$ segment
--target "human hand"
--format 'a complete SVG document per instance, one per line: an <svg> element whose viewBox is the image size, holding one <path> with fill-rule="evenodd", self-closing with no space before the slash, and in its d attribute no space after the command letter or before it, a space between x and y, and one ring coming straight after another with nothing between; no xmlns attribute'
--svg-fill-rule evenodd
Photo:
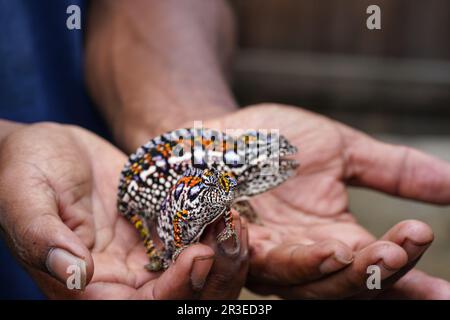
<svg viewBox="0 0 450 320"><path fill-rule="evenodd" d="M144 247L135 229L116 211L116 196L119 174L126 159L125 155L104 140L81 128L51 124L37 124L19 128L3 137L0 147L0 225L9 246L47 296L51 298L122 299L236 298L245 281L248 263L247 225L235 216L236 230L241 239L240 250L234 250L227 241L222 250L216 245L215 238L217 225L210 226L201 244L194 245L185 250L171 267L164 272L150 273L144 267L147 261ZM67 269L70 265L77 265L81 271L80 286L85 290L70 290L66 287Z"/></svg>
<svg viewBox="0 0 450 320"><path fill-rule="evenodd" d="M273 104L266 104L249 107L223 118L205 122L205 126L220 129L244 128L263 129L279 129L300 151L295 157L301 164L295 176L277 188L250 200L263 222L262 226L249 224L251 261L248 285L253 291L264 294L276 294L286 298L364 298L383 297L437 299L450 299L450 284L446 281L432 277L415 270L410 271L434 239L430 226L418 221L404 221L392 227L384 236L377 240L354 220L348 208L347 186L352 185L367 187L402 197L440 204L450 204L450 165L420 152L407 147L389 145L375 140L362 133L322 116L297 108ZM369 265L379 265L381 272L382 290L368 290L366 284L367 275L366 270Z"/></svg>

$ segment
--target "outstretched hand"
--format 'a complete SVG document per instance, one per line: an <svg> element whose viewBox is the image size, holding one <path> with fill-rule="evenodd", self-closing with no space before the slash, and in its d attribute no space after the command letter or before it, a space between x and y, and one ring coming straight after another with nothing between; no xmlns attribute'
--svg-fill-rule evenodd
<svg viewBox="0 0 450 320"><path fill-rule="evenodd" d="M143 245L135 229L116 211L116 192L120 171L127 157L107 142L81 128L51 124L38 124L20 128L9 134L0 145L0 224L10 247L48 297L55 298L130 299L236 298L246 278L248 262L247 256L248 248L246 223L235 216L237 232L241 239L240 251L227 242L220 249L215 243L215 236L220 225L212 225L207 231L203 243L191 246L183 252L174 264L166 272L150 273L143 267L148 262ZM69 290L66 285L69 265L76 265L81 271L80 288L85 290Z"/></svg>
<svg viewBox="0 0 450 320"><path fill-rule="evenodd" d="M299 108L270 104L249 107L220 119L210 121L204 126L220 129L244 128L259 129L279 129L300 151L295 157L301 164L295 176L272 191L255 197L251 202L261 218L263 225L250 224L250 274L247 284L251 290L265 294L276 294L288 298L360 298L383 297L412 298L450 298L450 284L446 281L429 276L419 271L411 270L433 240L433 233L429 226L419 221L403 221L389 229L382 238L377 239L355 221L348 208L347 186L354 185L375 189L401 197L439 204L450 204L450 165L411 148L386 144L375 140L362 133L334 121ZM366 283L368 265L376 265L380 267L383 290L368 290Z"/></svg>

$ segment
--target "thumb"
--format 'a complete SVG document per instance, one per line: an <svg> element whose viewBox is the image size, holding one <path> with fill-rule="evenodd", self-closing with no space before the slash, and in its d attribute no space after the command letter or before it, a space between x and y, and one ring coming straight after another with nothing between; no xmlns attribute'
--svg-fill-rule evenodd
<svg viewBox="0 0 450 320"><path fill-rule="evenodd" d="M59 281L70 289L74 289L83 290L92 277L94 268L92 256L89 251L75 233L71 230L56 216L52 214L42 214L27 220L17 219L15 228L3 228L8 244L12 251L26 268L42 271ZM6 215L15 216L14 212L6 212ZM8 229L12 231L8 233Z"/></svg>
<svg viewBox="0 0 450 320"><path fill-rule="evenodd" d="M58 206L54 194L48 185L42 184L37 187L28 185L27 181L21 180L21 184L8 184L8 180L4 175L0 181L0 228L12 252L29 271L42 271L67 286L67 281L72 274L73 282L70 289L78 289L82 290L91 279L94 271L93 259L88 249L81 239L62 221L58 213Z"/></svg>

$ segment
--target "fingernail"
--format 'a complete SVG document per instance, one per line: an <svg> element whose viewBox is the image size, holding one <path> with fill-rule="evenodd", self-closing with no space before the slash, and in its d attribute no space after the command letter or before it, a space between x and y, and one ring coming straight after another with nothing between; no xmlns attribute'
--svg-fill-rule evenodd
<svg viewBox="0 0 450 320"><path fill-rule="evenodd" d="M431 242L420 244L414 242L409 239L407 239L403 242L402 246L404 250L408 253L408 257L409 261L412 261L416 259L425 252L426 249L430 246Z"/></svg>
<svg viewBox="0 0 450 320"><path fill-rule="evenodd" d="M342 253L336 253L326 259L325 259L319 267L319 271L323 274L326 274L334 272L338 270L351 263L352 263L353 259L353 255L350 253L346 254Z"/></svg>
<svg viewBox="0 0 450 320"><path fill-rule="evenodd" d="M241 251L241 256L247 258L249 254L248 241L248 226L247 222L245 218L241 218L241 229L240 246L243 246L239 249L243 251Z"/></svg>
<svg viewBox="0 0 450 320"><path fill-rule="evenodd" d="M219 247L223 253L228 256L233 256L238 254L240 250L240 242L237 236L233 236L228 239L224 241L219 243Z"/></svg>
<svg viewBox="0 0 450 320"><path fill-rule="evenodd" d="M241 230L245 230L248 226L248 223L246 218L245 217L241 217L240 219L241 223Z"/></svg>
<svg viewBox="0 0 450 320"><path fill-rule="evenodd" d="M195 291L200 291L203 287L207 278L214 261L214 256L207 256L205 257L200 257L194 258L194 261L190 277L191 281L192 287Z"/></svg>
<svg viewBox="0 0 450 320"><path fill-rule="evenodd" d="M376 265L380 268L385 270L390 273L392 273L398 271L400 268L395 267L391 266L388 265L385 261L381 259Z"/></svg>
<svg viewBox="0 0 450 320"><path fill-rule="evenodd" d="M59 248L52 248L49 253L46 260L46 265L47 269L51 275L61 282L66 285L68 289L75 290L84 290L86 283L86 264L84 260L80 258L75 256L69 252L63 249Z"/></svg>

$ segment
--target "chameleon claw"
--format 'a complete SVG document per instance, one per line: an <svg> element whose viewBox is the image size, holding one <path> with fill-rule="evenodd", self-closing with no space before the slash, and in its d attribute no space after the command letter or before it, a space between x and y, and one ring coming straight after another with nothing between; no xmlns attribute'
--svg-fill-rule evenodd
<svg viewBox="0 0 450 320"><path fill-rule="evenodd" d="M220 234L217 236L217 240L219 243L223 242L227 240L231 237L233 237L233 239L236 243L238 240L238 238L236 233L234 229L226 227L226 228L222 230Z"/></svg>
<svg viewBox="0 0 450 320"><path fill-rule="evenodd" d="M160 271L166 268L168 268L167 267L162 258L158 256L150 258L150 262L146 265L145 264L145 268L149 271L155 272Z"/></svg>
<svg viewBox="0 0 450 320"><path fill-rule="evenodd" d="M225 254L230 255L228 256L233 256L239 253L240 249L240 242L236 233L234 229L226 227L217 237L217 239L219 244L219 248L225 252ZM223 243L230 238L233 238L233 245L231 246Z"/></svg>

